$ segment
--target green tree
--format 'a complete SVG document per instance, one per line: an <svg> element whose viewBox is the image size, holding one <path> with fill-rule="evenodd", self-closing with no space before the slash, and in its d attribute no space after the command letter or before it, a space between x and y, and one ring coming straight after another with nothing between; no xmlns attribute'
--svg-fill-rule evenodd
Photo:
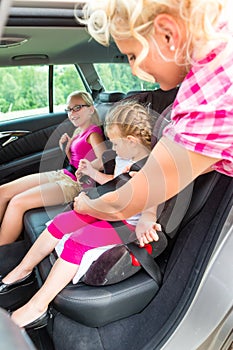
<svg viewBox="0 0 233 350"><path fill-rule="evenodd" d="M66 65L64 66L56 66L54 72L54 76L55 96L54 103L57 105L66 103L67 96L73 91L80 90L85 90L85 88L80 77L79 76L76 69L74 65Z"/></svg>
<svg viewBox="0 0 233 350"><path fill-rule="evenodd" d="M121 91L126 93L131 90L153 90L159 87L158 84L151 83L141 80L135 76L133 76L130 68L129 64L123 63L125 64L95 64L96 69L98 73L101 78L102 83L107 91Z"/></svg>
<svg viewBox="0 0 233 350"><path fill-rule="evenodd" d="M1 106L1 111L3 112L7 112L11 110L14 110L15 100L16 97L17 99L17 93L18 87L16 82L13 76L7 72L2 78L1 85L2 89L0 96L1 96L1 100L5 100L4 106Z"/></svg>

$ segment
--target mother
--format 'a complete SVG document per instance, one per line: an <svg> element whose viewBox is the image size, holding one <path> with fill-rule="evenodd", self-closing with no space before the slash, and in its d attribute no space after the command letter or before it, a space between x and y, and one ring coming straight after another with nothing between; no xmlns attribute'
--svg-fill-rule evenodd
<svg viewBox="0 0 233 350"><path fill-rule="evenodd" d="M125 185L118 190L107 194L98 199L91 200L82 193L75 199L74 207L77 212L89 214L98 218L108 220L121 220L131 216L138 212L145 211L137 226L136 233L141 246L153 240L153 236L145 233L142 222L154 215L155 207L179 192L198 176L206 171L215 170L233 177L233 47L232 36L227 27L226 11L221 0L114 0L97 1L89 1L84 8L85 20L77 19L86 23L90 34L101 44L108 45L111 35L122 53L127 55L133 74L145 80L158 82L163 90L169 90L180 84L180 88L173 106L171 123L164 131L163 136L154 148L145 166Z"/></svg>

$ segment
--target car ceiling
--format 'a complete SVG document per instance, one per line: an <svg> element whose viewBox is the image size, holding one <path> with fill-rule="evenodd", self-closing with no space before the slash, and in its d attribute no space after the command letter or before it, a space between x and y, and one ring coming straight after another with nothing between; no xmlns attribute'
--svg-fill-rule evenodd
<svg viewBox="0 0 233 350"><path fill-rule="evenodd" d="M85 27L81 26L76 20L74 16L74 8L76 1L20 1L15 0L12 5L6 25L3 31L3 36L1 43L5 43L10 38L24 38L28 40L20 45L9 47L0 45L0 66L13 66L37 64L57 64L80 63L116 63L127 62L126 57L120 53L113 42L108 48L98 44L95 40L91 39Z"/></svg>

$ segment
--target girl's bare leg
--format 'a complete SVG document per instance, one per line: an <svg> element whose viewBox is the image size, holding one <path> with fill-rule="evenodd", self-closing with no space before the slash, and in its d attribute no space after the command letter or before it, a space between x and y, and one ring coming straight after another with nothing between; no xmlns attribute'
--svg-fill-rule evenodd
<svg viewBox="0 0 233 350"><path fill-rule="evenodd" d="M8 204L1 226L0 231L0 245L2 245L14 242L17 239L21 232L23 227L23 217L25 212L30 209L44 206L48 206L60 204L64 202L64 196L62 190L58 184L54 183L45 183L41 185L27 190L14 196Z"/></svg>
<svg viewBox="0 0 233 350"><path fill-rule="evenodd" d="M17 310L12 314L12 318L15 323L22 327L35 320L43 314L47 309L49 304L55 297L72 279L75 275L79 267L80 266L63 260L60 257L56 262L51 270L49 275L44 284L37 293L33 296L29 302L22 307Z"/></svg>
<svg viewBox="0 0 233 350"><path fill-rule="evenodd" d="M42 173L42 174L36 173L38 174L32 174L15 180L0 186L0 221L2 221L8 202L16 195L25 191L29 189L40 185L48 182L48 179L46 175Z"/></svg>
<svg viewBox="0 0 233 350"><path fill-rule="evenodd" d="M19 265L18 265L10 272L3 278L3 282L7 284L15 282L20 279L28 275L38 263L42 261L45 257L51 253L57 244L59 240L50 234L46 228L38 238L29 250L25 256L22 260Z"/></svg>

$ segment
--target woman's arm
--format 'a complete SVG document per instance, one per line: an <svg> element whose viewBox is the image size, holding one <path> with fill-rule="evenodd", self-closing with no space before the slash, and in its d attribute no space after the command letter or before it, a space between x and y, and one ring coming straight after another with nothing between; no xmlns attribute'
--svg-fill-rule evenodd
<svg viewBox="0 0 233 350"><path fill-rule="evenodd" d="M199 175L220 159L211 158L188 150L173 142L167 138L163 137L156 145L152 151L144 167L129 181L123 186L116 191L104 195L97 199L91 200L86 196L82 194L75 198L74 204L74 208L77 212L82 213L89 214L98 218L108 220L121 220L129 217L137 213L154 206L156 207L161 203L172 197L183 189Z"/></svg>

